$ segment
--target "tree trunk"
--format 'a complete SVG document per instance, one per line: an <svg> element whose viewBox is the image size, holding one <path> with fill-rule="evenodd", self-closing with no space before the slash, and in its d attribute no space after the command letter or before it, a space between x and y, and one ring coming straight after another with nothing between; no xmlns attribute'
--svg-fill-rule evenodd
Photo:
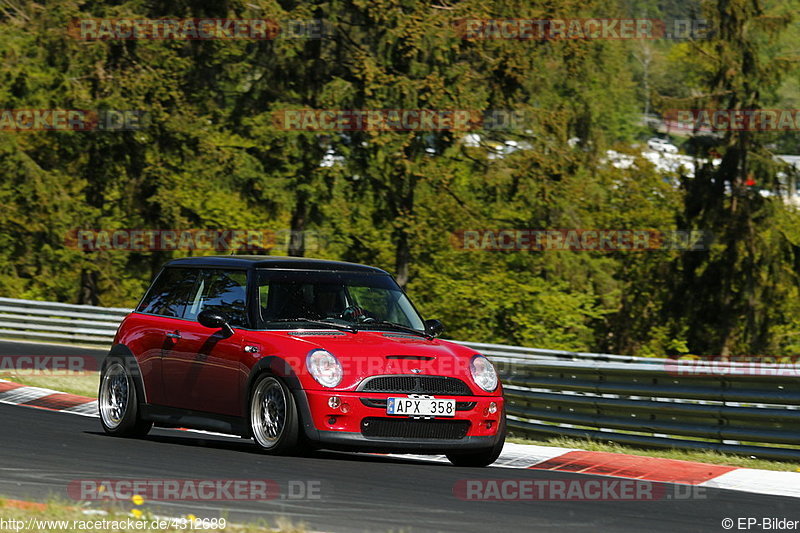
<svg viewBox="0 0 800 533"><path fill-rule="evenodd" d="M81 272L81 280L80 289L78 297L78 304L95 306L99 305L98 288L98 277L96 271L83 269Z"/></svg>
<svg viewBox="0 0 800 533"><path fill-rule="evenodd" d="M401 288L405 288L408 281L409 274L410 254L410 249L408 235L405 229L401 229L398 234L396 249L396 257L395 261L396 279Z"/></svg>
<svg viewBox="0 0 800 533"><path fill-rule="evenodd" d="M409 221L413 215L414 211L414 193L417 182L416 175L410 174L406 178L401 180L401 188L399 196L399 214L402 219L402 223L398 228L396 232L396 244L395 265L396 279L401 288L405 288L409 278L409 266L411 262L410 237L409 234Z"/></svg>
<svg viewBox="0 0 800 533"><path fill-rule="evenodd" d="M308 212L308 203L305 192L301 190L297 192L297 197L291 219L290 226L291 232L289 238L288 251L288 255L294 257L303 257L305 254L305 234Z"/></svg>

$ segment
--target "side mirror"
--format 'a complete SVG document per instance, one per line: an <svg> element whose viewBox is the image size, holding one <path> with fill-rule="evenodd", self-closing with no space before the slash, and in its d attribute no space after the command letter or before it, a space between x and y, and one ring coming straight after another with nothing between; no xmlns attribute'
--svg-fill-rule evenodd
<svg viewBox="0 0 800 533"><path fill-rule="evenodd" d="M221 329L225 332L227 336L231 336L234 332L228 323L228 321L224 314L210 309L208 309L200 312L197 316L197 321L204 327L215 329Z"/></svg>
<svg viewBox="0 0 800 533"><path fill-rule="evenodd" d="M424 320L425 332L434 337L438 336L445 331L444 326L440 320L434 319Z"/></svg>

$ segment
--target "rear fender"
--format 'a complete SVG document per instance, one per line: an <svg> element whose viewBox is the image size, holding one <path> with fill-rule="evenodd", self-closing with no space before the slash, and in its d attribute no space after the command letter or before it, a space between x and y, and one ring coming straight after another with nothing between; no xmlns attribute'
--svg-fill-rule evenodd
<svg viewBox="0 0 800 533"><path fill-rule="evenodd" d="M137 360L131 350L125 344L115 344L111 349L108 354L103 360L101 366L101 373L104 372L109 363L112 358L118 358L124 361L126 369L130 373L136 388L138 404L147 404L147 398L143 384L142 373Z"/></svg>

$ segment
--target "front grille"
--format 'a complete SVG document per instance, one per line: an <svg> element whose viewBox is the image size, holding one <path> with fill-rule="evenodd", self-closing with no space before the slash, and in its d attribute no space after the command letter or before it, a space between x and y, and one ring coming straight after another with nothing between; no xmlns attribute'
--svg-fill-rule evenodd
<svg viewBox="0 0 800 533"><path fill-rule="evenodd" d="M361 434L366 437L376 437L422 439L445 439L456 440L465 438L470 426L470 422L466 420L430 420L408 419L397 419L370 417L362 420L361 427Z"/></svg>
<svg viewBox="0 0 800 533"><path fill-rule="evenodd" d="M379 376L367 379L357 390L368 392L415 394L463 395L473 395L468 386L461 380L455 378L436 376L397 375L399 376Z"/></svg>
<svg viewBox="0 0 800 533"><path fill-rule="evenodd" d="M362 404L368 407L386 409L387 403L387 399L361 398ZM476 406L477 402L456 401L456 411L467 411L472 410Z"/></svg>

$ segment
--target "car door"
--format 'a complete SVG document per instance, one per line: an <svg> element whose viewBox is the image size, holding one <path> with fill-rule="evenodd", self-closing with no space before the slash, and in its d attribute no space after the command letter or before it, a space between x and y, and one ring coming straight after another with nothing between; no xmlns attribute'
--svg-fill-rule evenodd
<svg viewBox="0 0 800 533"><path fill-rule="evenodd" d="M186 305L197 279L196 269L178 268L167 268L162 270L136 309L136 313L130 316L126 321L126 344L136 355L137 362L141 371L147 404L165 405L164 390L162 379L162 365L164 352L171 350L174 345L173 333L182 327L183 322L182 318Z"/></svg>
<svg viewBox="0 0 800 533"><path fill-rule="evenodd" d="M191 297L187 303L180 326L173 333L173 346L164 352L162 360L162 376L167 404L172 407L232 416L242 416L241 392L246 375L246 369L243 365L243 337L240 328L248 325L246 309L246 270L203 269L199 274ZM197 322L196 316L205 309L211 309L225 314L234 330L233 335L227 335L223 330L207 328Z"/></svg>

